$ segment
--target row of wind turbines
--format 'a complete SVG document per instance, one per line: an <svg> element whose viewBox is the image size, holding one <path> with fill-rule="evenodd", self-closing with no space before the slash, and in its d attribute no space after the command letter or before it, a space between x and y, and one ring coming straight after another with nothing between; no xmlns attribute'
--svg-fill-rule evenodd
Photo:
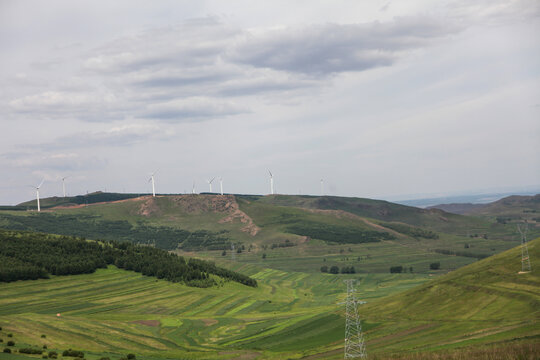
<svg viewBox="0 0 540 360"><path fill-rule="evenodd" d="M45 180L44 178L39 185L35 187L36 191L37 207L37 211L40 212L40 196L39 191ZM152 185L152 196L154 197L156 196L155 185L155 175L158 170L157 170L150 174L150 178L148 180ZM274 196L274 177L271 171L269 169L268 171L270 178L270 194ZM65 180L70 176L66 176L61 178L62 182L63 196L65 199L66 195L66 191ZM210 180L206 180L209 186L209 192L213 193L212 184L216 178L215 176ZM223 183L223 178L219 176L220 188L220 194L224 196ZM324 195L324 181L322 178L320 181L321 191L321 195ZM193 181L192 194L195 194L195 181Z"/></svg>

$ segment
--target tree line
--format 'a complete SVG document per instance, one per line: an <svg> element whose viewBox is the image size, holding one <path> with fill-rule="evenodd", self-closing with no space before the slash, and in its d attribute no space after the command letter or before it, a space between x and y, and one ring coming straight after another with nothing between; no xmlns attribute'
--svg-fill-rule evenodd
<svg viewBox="0 0 540 360"><path fill-rule="evenodd" d="M20 216L8 214L0 214L0 219L7 223L8 228L16 230L26 230L97 239L129 241L138 244L148 244L166 250L173 250L179 247L189 251L202 249L217 250L226 249L230 241L225 230L215 232L204 230L191 231L163 226L149 226L142 221L138 222L135 226L124 220L105 220L95 215L63 215L40 213L27 216Z"/></svg>
<svg viewBox="0 0 540 360"><path fill-rule="evenodd" d="M207 287L215 285L214 275L249 286L256 287L257 281L247 276L233 271L218 267L214 263L192 258L186 261L184 257L159 249L147 246L141 246L129 242L109 241L88 241L84 239L70 236L8 230L0 230L0 282L43 278L47 278L51 275L73 275L93 272L99 268L104 268L108 265L114 265L120 268L137 272L173 282L179 282L190 286Z"/></svg>
<svg viewBox="0 0 540 360"><path fill-rule="evenodd" d="M334 225L311 221L299 221L286 227L287 232L308 237L326 241L344 244L345 243L357 243L378 242L382 240L392 240L396 237L387 232L360 229L352 226L342 226Z"/></svg>

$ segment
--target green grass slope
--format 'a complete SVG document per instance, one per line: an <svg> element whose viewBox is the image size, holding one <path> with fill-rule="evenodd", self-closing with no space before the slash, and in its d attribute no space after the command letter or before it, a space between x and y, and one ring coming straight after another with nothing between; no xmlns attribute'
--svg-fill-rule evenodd
<svg viewBox="0 0 540 360"><path fill-rule="evenodd" d="M528 243L532 272L521 274L521 248L517 247L486 259L467 266L413 289L364 305L359 309L368 324L372 322L384 325L367 332L368 348L373 352L404 352L433 350L483 344L501 344L509 341L522 340L538 342L540 338L540 238Z"/></svg>
<svg viewBox="0 0 540 360"><path fill-rule="evenodd" d="M126 240L171 250L178 249L182 254L221 260L224 248L228 259L232 242L237 249L242 246L242 253L237 254L236 261L287 271L318 272L322 266L355 267L356 271L364 273L387 273L391 266L402 266L416 273L428 273L430 262L440 262L444 273L512 247L519 242L514 224L502 224L487 219L449 214L436 210L428 211L377 200L331 197L273 195L267 196L213 195L209 194L145 196L105 202L96 201L130 194L95 193L87 195L92 198L89 204L66 204L46 209L40 213L33 211L0 211L0 226L12 229L38 231L110 240ZM531 226L531 236L538 234L539 230ZM279 245L294 245L285 248Z"/></svg>

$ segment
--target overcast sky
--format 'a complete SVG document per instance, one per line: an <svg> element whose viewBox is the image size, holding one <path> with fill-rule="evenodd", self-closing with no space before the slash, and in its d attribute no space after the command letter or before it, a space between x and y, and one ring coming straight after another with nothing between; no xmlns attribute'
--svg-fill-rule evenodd
<svg viewBox="0 0 540 360"><path fill-rule="evenodd" d="M268 169L273 172L276 192L288 194L320 194L320 178L326 194L389 199L540 187L540 2L536 0L388 1L140 1L54 1L0 0L0 204L13 204L35 197L34 187L44 179L42 197L62 194L61 178L66 176L68 194L81 194L87 191L150 192L149 173L156 171L156 190L163 193L190 192L194 180L197 192L209 190L205 180L222 176L225 192L264 194L270 193Z"/></svg>

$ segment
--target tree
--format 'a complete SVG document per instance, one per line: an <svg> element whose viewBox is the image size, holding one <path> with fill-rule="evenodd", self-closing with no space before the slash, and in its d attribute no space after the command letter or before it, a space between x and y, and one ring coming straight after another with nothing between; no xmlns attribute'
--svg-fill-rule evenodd
<svg viewBox="0 0 540 360"><path fill-rule="evenodd" d="M430 265L430 269L432 270L436 270L440 269L440 262L434 262L436 263L431 263Z"/></svg>
<svg viewBox="0 0 540 360"><path fill-rule="evenodd" d="M390 273L402 273L403 271L403 266L392 266L390 269Z"/></svg>
<svg viewBox="0 0 540 360"><path fill-rule="evenodd" d="M337 266L332 266L330 269L330 273L335 274L339 274L339 267Z"/></svg>
<svg viewBox="0 0 540 360"><path fill-rule="evenodd" d="M223 250L222 254L220 255L222 256L226 256L227 254L226 250Z"/></svg>
<svg viewBox="0 0 540 360"><path fill-rule="evenodd" d="M413 268L411 265L409 268L409 272L412 273L413 273Z"/></svg>
<svg viewBox="0 0 540 360"><path fill-rule="evenodd" d="M322 266L320 269L321 272L326 273L328 272L328 267L326 266Z"/></svg>

